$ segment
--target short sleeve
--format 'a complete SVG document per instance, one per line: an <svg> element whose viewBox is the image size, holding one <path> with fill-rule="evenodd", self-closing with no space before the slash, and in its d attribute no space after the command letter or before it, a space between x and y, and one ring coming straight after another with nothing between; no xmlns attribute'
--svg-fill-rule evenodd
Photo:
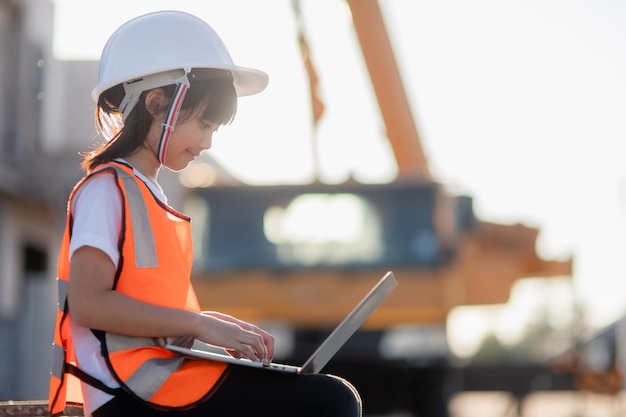
<svg viewBox="0 0 626 417"><path fill-rule="evenodd" d="M121 232L122 206L122 200L114 175L108 171L103 171L90 178L77 190L72 203L73 224L69 255L70 259L75 251L84 246L89 246L100 250L107 254L117 269L120 255L118 247L119 237Z"/></svg>

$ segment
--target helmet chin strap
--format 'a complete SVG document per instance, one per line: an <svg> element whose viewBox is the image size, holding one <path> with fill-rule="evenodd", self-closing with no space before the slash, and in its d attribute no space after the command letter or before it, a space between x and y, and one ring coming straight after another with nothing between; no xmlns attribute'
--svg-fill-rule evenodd
<svg viewBox="0 0 626 417"><path fill-rule="evenodd" d="M187 74L189 74L190 70L191 69L185 68L185 74L176 81L177 86L168 108L165 119L162 125L162 130L158 145L157 154L158 159L161 164L164 165L168 144L176 124L185 95L190 85Z"/></svg>

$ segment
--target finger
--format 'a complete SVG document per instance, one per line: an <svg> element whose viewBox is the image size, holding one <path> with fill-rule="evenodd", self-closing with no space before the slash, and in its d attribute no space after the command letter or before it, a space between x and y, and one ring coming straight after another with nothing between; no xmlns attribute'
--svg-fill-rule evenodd
<svg viewBox="0 0 626 417"><path fill-rule="evenodd" d="M265 362L269 362L273 358L274 350L274 339L272 335L254 326L254 330L260 338L259 342L261 343L260 347L257 351L260 359Z"/></svg>
<svg viewBox="0 0 626 417"><path fill-rule="evenodd" d="M261 340L260 349L256 351L258 359L263 362L266 362L267 360L267 350L265 344L264 345L262 338Z"/></svg>
<svg viewBox="0 0 626 417"><path fill-rule="evenodd" d="M246 332L240 344L237 348L239 352L250 360L259 361L263 359L265 355L265 347L263 343L262 338L254 333Z"/></svg>
<svg viewBox="0 0 626 417"><path fill-rule="evenodd" d="M247 358L253 361L257 362L261 360L256 350L251 346L245 346L242 352Z"/></svg>
<svg viewBox="0 0 626 417"><path fill-rule="evenodd" d="M262 344L262 348L256 350L258 354L259 359L265 361L269 361L273 358L274 350L274 337L269 333L265 331L253 324L247 323L239 320L239 326L243 329L253 333L257 335L261 338L260 341Z"/></svg>
<svg viewBox="0 0 626 417"><path fill-rule="evenodd" d="M265 346L265 350L264 359L269 362L273 359L274 351L274 339L272 338L266 338L268 339L264 339Z"/></svg>
<svg viewBox="0 0 626 417"><path fill-rule="evenodd" d="M225 349L226 353L227 353L231 356L235 358L240 359L242 356L239 352L234 349Z"/></svg>
<svg viewBox="0 0 626 417"><path fill-rule="evenodd" d="M263 359L268 362L271 362L273 358L274 354L275 345L274 344L274 337L267 333L266 332L263 338L264 350L264 354Z"/></svg>
<svg viewBox="0 0 626 417"><path fill-rule="evenodd" d="M266 352L264 344L262 343L262 339L259 338L254 341L254 343L251 343L248 347L252 353L252 357L249 358L255 360L260 361L264 359L265 357Z"/></svg>

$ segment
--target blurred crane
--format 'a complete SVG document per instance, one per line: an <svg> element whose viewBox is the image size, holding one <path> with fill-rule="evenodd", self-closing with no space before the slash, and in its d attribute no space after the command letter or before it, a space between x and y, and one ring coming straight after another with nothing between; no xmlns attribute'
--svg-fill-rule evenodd
<svg viewBox="0 0 626 417"><path fill-rule="evenodd" d="M355 30L358 37L385 125L388 139L392 147L397 164L400 178L410 178L420 180L431 180L427 162L413 117L410 105L403 84L379 5L377 0L346 0L351 10Z"/></svg>

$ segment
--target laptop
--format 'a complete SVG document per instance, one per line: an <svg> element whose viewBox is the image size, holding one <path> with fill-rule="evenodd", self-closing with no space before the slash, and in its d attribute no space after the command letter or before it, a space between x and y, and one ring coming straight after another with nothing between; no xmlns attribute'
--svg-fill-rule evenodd
<svg viewBox="0 0 626 417"><path fill-rule="evenodd" d="M319 373L345 343L360 327L370 315L387 297L398 286L393 274L390 270L379 281L370 291L329 335L307 360L302 366L298 366L273 362L269 363L258 362L243 358L235 358L226 354L192 347L188 348L170 344L164 346L170 350L191 358L220 361L238 365L247 366L288 373L300 374Z"/></svg>

